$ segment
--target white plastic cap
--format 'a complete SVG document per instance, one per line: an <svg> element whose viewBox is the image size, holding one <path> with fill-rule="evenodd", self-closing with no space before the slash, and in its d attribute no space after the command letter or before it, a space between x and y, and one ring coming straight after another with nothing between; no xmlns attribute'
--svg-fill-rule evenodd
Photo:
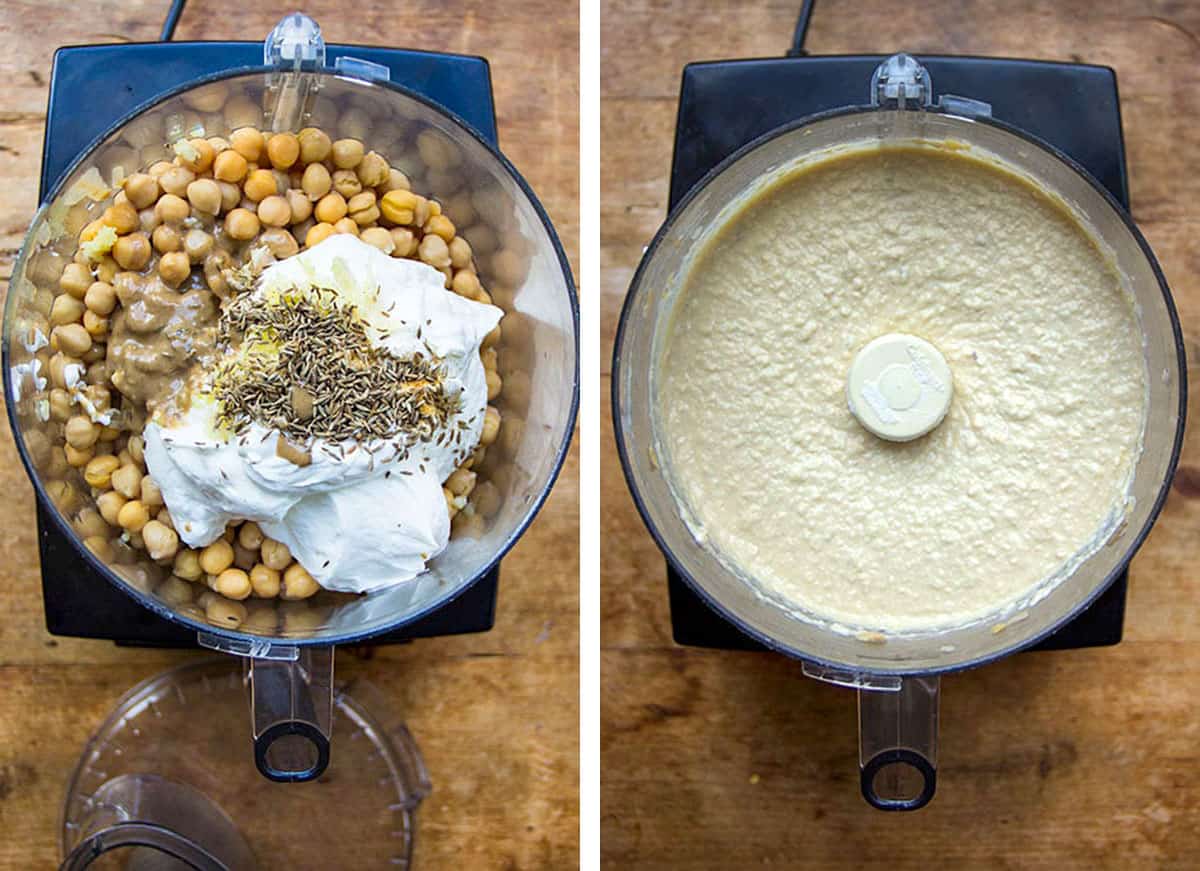
<svg viewBox="0 0 1200 871"><path fill-rule="evenodd" d="M892 333L876 338L859 351L851 365L847 383L847 398L850 411L863 427L877 436L890 441L905 442L921 437L938 426L947 414L953 391L952 374L942 354L926 340L908 334Z"/></svg>

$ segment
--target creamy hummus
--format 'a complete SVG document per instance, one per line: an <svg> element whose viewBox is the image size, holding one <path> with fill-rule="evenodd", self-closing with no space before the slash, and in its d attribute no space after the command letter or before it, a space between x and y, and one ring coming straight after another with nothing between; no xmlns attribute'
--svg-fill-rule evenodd
<svg viewBox="0 0 1200 871"><path fill-rule="evenodd" d="M922 630L966 622L1005 609L1099 547L1126 513L1132 468L1141 448L1147 386L1141 333L1131 297L1089 233L1058 202L996 165L938 146L870 148L819 161L771 186L734 215L696 258L674 311L657 379L659 427L674 485L696 522L697 532L750 580L817 618L882 631ZM930 433L908 443L887 442L860 426L846 405L847 372L858 350L888 332L918 336L940 350L953 376L953 398L944 420Z"/></svg>

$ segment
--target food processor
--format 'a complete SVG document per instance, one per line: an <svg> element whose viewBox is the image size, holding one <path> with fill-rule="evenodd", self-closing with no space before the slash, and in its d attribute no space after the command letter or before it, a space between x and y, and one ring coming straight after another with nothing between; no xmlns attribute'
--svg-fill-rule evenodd
<svg viewBox="0 0 1200 871"><path fill-rule="evenodd" d="M1123 165L1092 140L1082 148L1084 159L1106 171L1104 185L1065 152L1029 131L1033 121L1065 100L1073 111L1114 119L1120 136L1113 73L1098 68L976 58L850 57L808 58L796 50L790 59L695 64L685 72L676 145L672 210L641 261L624 304L615 343L613 371L614 426L623 469L641 516L670 564L672 617L677 641L708 646L768 649L798 658L805 675L858 691L860 787L869 804L884 810L915 810L930 802L936 788L939 675L979 665L1045 642L1101 601L1076 643L1119 640L1124 589L1101 600L1114 583L1123 583L1126 567L1150 529L1167 495L1182 441L1186 395L1184 351L1173 301L1152 253L1117 197L1125 193ZM1135 504L1121 529L1061 582L991 619L935 633L877 637L832 631L770 599L693 535L671 487L669 464L658 438L656 376L666 325L692 260L745 196L815 155L835 146L912 141L953 141L981 154L992 155L1067 203L1109 250L1139 309L1150 379L1144 450L1135 468L1132 491ZM936 89L942 73L961 87L989 81L992 87L949 94ZM763 106L746 106L746 93L762 95ZM1004 117L993 111L992 94L999 94ZM1113 103L1102 101L1106 76ZM789 115L799 102L809 111ZM1083 102L1097 92L1102 100Z"/></svg>
<svg viewBox="0 0 1200 871"><path fill-rule="evenodd" d="M266 777L282 781L313 780L330 761L334 646L382 637L393 639L491 628L497 564L532 521L548 494L568 450L578 399L578 304L568 262L546 213L522 177L497 149L486 61L434 53L326 45L315 21L296 12L281 21L264 43L170 43L66 48L56 56L44 165L43 200L14 268L4 315L3 364L8 413L20 455L37 494L48 622L63 618L68 632L135 643L193 643L244 658L250 690L255 762ZM54 424L47 413L48 311L57 280L84 225L102 212L122 177L169 155L170 145L182 137L222 136L247 123L277 132L316 126L364 140L410 178L414 188L438 199L474 250L480 277L505 315L497 365L506 385L497 402L503 418L499 435L481 469L496 489L494 504L457 525L448 547L417 579L364 597L321 592L306 601L247 600L245 618L235 630L211 624L193 601L154 564L116 571L85 548L71 521L94 500L75 472L52 480L45 471ZM81 115L65 112L61 101L98 87L118 98L137 95L135 108L81 149ZM135 609L120 611L120 626L109 621L110 586Z"/></svg>

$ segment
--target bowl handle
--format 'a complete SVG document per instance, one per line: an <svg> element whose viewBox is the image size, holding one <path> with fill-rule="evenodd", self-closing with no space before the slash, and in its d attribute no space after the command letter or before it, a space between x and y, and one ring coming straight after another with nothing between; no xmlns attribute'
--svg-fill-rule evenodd
<svg viewBox="0 0 1200 871"><path fill-rule="evenodd" d="M246 678L250 692L255 762L260 772L269 779L281 782L305 782L319 778L329 764L333 697L334 647L318 648L306 647L296 650L295 659L262 658L248 657L246 661Z"/></svg>
<svg viewBox="0 0 1200 871"><path fill-rule="evenodd" d="M901 677L898 688L880 689L858 688L860 781L863 797L876 809L891 811L912 811L923 807L933 798L936 788L936 773L940 679L933 677Z"/></svg>

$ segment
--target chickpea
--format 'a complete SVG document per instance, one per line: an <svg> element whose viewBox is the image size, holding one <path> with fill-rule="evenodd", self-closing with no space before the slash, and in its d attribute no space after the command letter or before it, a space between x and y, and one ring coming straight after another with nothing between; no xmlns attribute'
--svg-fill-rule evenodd
<svg viewBox="0 0 1200 871"><path fill-rule="evenodd" d="M502 389L502 380L495 370L489 370L485 372L488 392L488 400L491 401L498 397Z"/></svg>
<svg viewBox="0 0 1200 871"><path fill-rule="evenodd" d="M70 294L64 293L55 297L50 313L50 323L57 326L70 324L79 322L86 308L85 303Z"/></svg>
<svg viewBox="0 0 1200 871"><path fill-rule="evenodd" d="M207 141L214 151L214 168L215 166L215 158L222 153L231 149L231 147L227 139L217 136L209 136Z"/></svg>
<svg viewBox="0 0 1200 871"><path fill-rule="evenodd" d="M380 208L384 218L398 225L408 225L413 223L418 202L416 195L406 190L394 190L386 193L380 203Z"/></svg>
<svg viewBox="0 0 1200 871"><path fill-rule="evenodd" d="M177 551L172 568L174 574L186 580L193 581L198 580L203 573L199 560L199 552L188 547Z"/></svg>
<svg viewBox="0 0 1200 871"><path fill-rule="evenodd" d="M81 450L91 448L98 439L100 428L85 416L77 414L69 419L64 428L65 441L68 446Z"/></svg>
<svg viewBox="0 0 1200 871"><path fill-rule="evenodd" d="M356 139L339 139L332 144L332 156L335 166L339 169L353 169L361 162L364 156L364 148L362 142Z"/></svg>
<svg viewBox="0 0 1200 871"><path fill-rule="evenodd" d="M363 158L356 170L358 178L364 188L374 188L382 185L389 180L390 169L385 159L375 151L369 151Z"/></svg>
<svg viewBox="0 0 1200 871"><path fill-rule="evenodd" d="M153 205L144 209L139 212L139 225L142 232L149 234L161 224Z"/></svg>
<svg viewBox="0 0 1200 871"><path fill-rule="evenodd" d="M49 397L50 415L52 419L60 422L64 422L71 416L72 408L72 402L70 396L65 389L58 388L53 388L50 392Z"/></svg>
<svg viewBox="0 0 1200 871"><path fill-rule="evenodd" d="M278 186L274 174L268 169L257 169L250 172L243 185L246 197L252 201L257 203L268 197L278 193Z"/></svg>
<svg viewBox="0 0 1200 871"><path fill-rule="evenodd" d="M166 160L158 160L149 167L148 172L156 181L166 172L174 167L174 164Z"/></svg>
<svg viewBox="0 0 1200 871"><path fill-rule="evenodd" d="M449 267L451 262L448 247L444 239L436 235L430 234L423 237L418 247L418 255L422 261L436 268L442 268Z"/></svg>
<svg viewBox="0 0 1200 871"><path fill-rule="evenodd" d="M439 206L435 212L437 204L423 197L415 195L416 205L414 209L414 213L413 224L419 227L423 227L430 217L441 212Z"/></svg>
<svg viewBox="0 0 1200 871"><path fill-rule="evenodd" d="M181 251L174 251L162 255L159 261L158 268L159 275L164 283L173 288L177 288L190 274L191 268L190 260L187 254Z"/></svg>
<svg viewBox="0 0 1200 871"><path fill-rule="evenodd" d="M412 231L406 228L400 227L396 227L389 231L395 247L393 251L393 256L400 257L408 257L415 253L418 245L418 241Z"/></svg>
<svg viewBox="0 0 1200 871"><path fill-rule="evenodd" d="M279 571L270 568L260 563L256 563L250 571L249 578L254 596L258 598L274 598L279 595L281 583L281 575Z"/></svg>
<svg viewBox="0 0 1200 871"><path fill-rule="evenodd" d="M238 542L244 547L250 550L256 550L260 548L265 538L265 537L257 523L251 521L247 521L238 529Z"/></svg>
<svg viewBox="0 0 1200 871"><path fill-rule="evenodd" d="M160 193L158 182L153 176L143 173L136 173L126 178L123 184L123 190L129 202L135 209L142 210L152 205L157 199Z"/></svg>
<svg viewBox="0 0 1200 871"><path fill-rule="evenodd" d="M121 507L117 517L118 525L132 533L140 533L149 521L149 513L145 506L138 500L130 500Z"/></svg>
<svg viewBox="0 0 1200 871"><path fill-rule="evenodd" d="M181 222L190 215L190 207L187 201L181 196L173 194L165 194L158 202L155 207L156 215L163 224L176 224ZM186 186L184 192L186 193Z"/></svg>
<svg viewBox="0 0 1200 871"><path fill-rule="evenodd" d="M230 629L236 629L246 620L247 610L242 603L222 596L214 596L205 603L204 610L206 619L212 623Z"/></svg>
<svg viewBox="0 0 1200 871"><path fill-rule="evenodd" d="M111 487L128 499L134 499L139 497L141 493L142 473L138 466L131 461L122 465L116 470L110 473Z"/></svg>
<svg viewBox="0 0 1200 871"><path fill-rule="evenodd" d="M501 416L498 409L490 405L486 408L480 440L480 445L487 446L495 442L498 435L501 421Z"/></svg>
<svg viewBox="0 0 1200 871"><path fill-rule="evenodd" d="M238 206L242 199L242 189L238 184L223 181L219 181L218 185L221 191L221 211L228 211Z"/></svg>
<svg viewBox="0 0 1200 871"><path fill-rule="evenodd" d="M85 481L91 486L99 490L107 490L111 484L111 475L119 468L119 460L114 456L109 455L95 457L87 463L84 472Z"/></svg>
<svg viewBox="0 0 1200 871"><path fill-rule="evenodd" d="M183 166L175 166L162 174L158 180L159 185L166 193L181 197L185 196L187 187L196 178L195 173Z"/></svg>
<svg viewBox="0 0 1200 871"><path fill-rule="evenodd" d="M291 221L291 210L286 198L279 195L273 195L265 198L258 204L257 215L262 224L271 227L286 227Z"/></svg>
<svg viewBox="0 0 1200 871"><path fill-rule="evenodd" d="M477 477L475 472L461 468L456 470L447 479L444 486L455 496L467 496L471 493L475 486Z"/></svg>
<svg viewBox="0 0 1200 871"><path fill-rule="evenodd" d="M68 482L63 480L51 480L46 485L46 492L53 503L64 513L69 512L74 509L79 499L79 495L75 488Z"/></svg>
<svg viewBox="0 0 1200 871"><path fill-rule="evenodd" d="M330 137L323 131L317 128L309 127L301 130L298 135L298 141L300 152L300 159L303 163L310 164L324 160L329 157L332 147Z"/></svg>
<svg viewBox="0 0 1200 871"><path fill-rule="evenodd" d="M201 551L199 557L199 565L206 574L218 575L227 569L233 564L234 552L231 544L223 538L219 538Z"/></svg>
<svg viewBox="0 0 1200 871"><path fill-rule="evenodd" d="M204 178L191 182L186 189L187 198L193 208L204 214L216 216L220 210L222 203L222 192L217 182L211 179Z"/></svg>
<svg viewBox="0 0 1200 871"><path fill-rule="evenodd" d="M59 287L67 293L76 298L83 298L93 279L89 270L81 264L75 263L70 263L65 268L59 279Z"/></svg>
<svg viewBox="0 0 1200 871"><path fill-rule="evenodd" d="M145 267L149 261L151 254L151 248L150 241L144 233L139 232L120 237L114 245L112 252L116 261L122 269L133 271L139 271Z"/></svg>
<svg viewBox="0 0 1200 871"><path fill-rule="evenodd" d="M348 215L360 226L367 226L375 223L379 218L381 214L376 204L376 194L372 191L364 191L352 197L347 204Z"/></svg>
<svg viewBox="0 0 1200 871"><path fill-rule="evenodd" d="M456 498L452 492L447 488L443 486L442 490L445 504L451 521L460 510L458 504L456 504Z"/></svg>
<svg viewBox="0 0 1200 871"><path fill-rule="evenodd" d="M211 143L202 138L192 138L187 143L195 152L194 156L179 154L179 161L182 166L194 173L204 173L212 166L216 152Z"/></svg>
<svg viewBox="0 0 1200 871"><path fill-rule="evenodd" d="M284 572L279 597L285 600L297 600L309 598L318 591L319 586L309 573L298 563L293 563Z"/></svg>
<svg viewBox="0 0 1200 871"><path fill-rule="evenodd" d="M249 597L252 591L251 581L247 572L237 568L228 568L219 573L213 586L217 592L230 599L241 600Z"/></svg>
<svg viewBox="0 0 1200 871"><path fill-rule="evenodd" d="M297 136L291 133L277 133L270 137L266 145L269 162L277 169L285 170L291 167L299 157L300 151L300 145Z"/></svg>
<svg viewBox="0 0 1200 871"><path fill-rule="evenodd" d="M470 245L464 238L456 236L452 239L447 241L451 258L451 265L457 270L468 269L472 263L472 253Z"/></svg>
<svg viewBox="0 0 1200 871"><path fill-rule="evenodd" d="M244 179L248 171L248 163L246 158L233 147L218 154L214 162L213 171L214 178L218 181L222 181L230 183L239 183Z"/></svg>
<svg viewBox="0 0 1200 871"><path fill-rule="evenodd" d="M336 233L343 234L358 235L358 224L351 218L347 216L340 219L334 223L334 229Z"/></svg>
<svg viewBox="0 0 1200 871"><path fill-rule="evenodd" d="M261 546L261 553L262 563L269 568L279 571L286 569L292 563L292 556L287 546L282 543L269 538L264 538Z"/></svg>
<svg viewBox="0 0 1200 871"><path fill-rule="evenodd" d="M154 479L150 475L146 475L141 479L140 492L141 501L151 509L163 507L165 503L161 490Z"/></svg>
<svg viewBox="0 0 1200 871"><path fill-rule="evenodd" d="M316 201L328 194L332 186L332 177L324 165L319 163L313 163L306 168L302 177L301 187L304 192L312 201Z"/></svg>
<svg viewBox="0 0 1200 871"><path fill-rule="evenodd" d="M260 230L260 222L258 217L255 213L243 208L237 208L228 213L225 219L224 225L226 233L232 238L241 241L246 241L254 238Z"/></svg>
<svg viewBox="0 0 1200 871"><path fill-rule="evenodd" d="M230 289L222 274L222 270L232 265L232 259L229 253L223 249L217 248L205 258L204 267L205 281L211 291L219 298L224 299L230 295Z"/></svg>
<svg viewBox="0 0 1200 871"><path fill-rule="evenodd" d="M411 184L407 176L401 170L394 168L390 168L388 178L382 186L387 193L393 190L411 190Z"/></svg>
<svg viewBox="0 0 1200 871"><path fill-rule="evenodd" d="M118 514L127 501L123 495L114 490L109 490L98 497L96 501L98 509L103 519L112 526L118 525Z"/></svg>
<svg viewBox="0 0 1200 871"><path fill-rule="evenodd" d="M362 191L363 187L356 174L353 170L338 170L333 173L332 179L333 189L338 193L348 200Z"/></svg>
<svg viewBox="0 0 1200 871"><path fill-rule="evenodd" d="M296 254L299 250L299 245L294 236L284 228L272 228L263 232L258 240L266 246L276 258L281 260Z"/></svg>
<svg viewBox="0 0 1200 871"><path fill-rule="evenodd" d="M193 587L184 580L175 576L170 576L156 589L155 594L160 600L173 607L177 607L190 603L193 595Z"/></svg>
<svg viewBox="0 0 1200 871"><path fill-rule="evenodd" d="M94 341L102 341L107 337L109 325L109 320L89 310L84 313L82 322L85 329Z"/></svg>
<svg viewBox="0 0 1200 871"><path fill-rule="evenodd" d="M68 465L74 468L83 468L95 457L95 450L94 446L83 448L77 448L67 443L64 448L64 455Z"/></svg>
<svg viewBox="0 0 1200 871"><path fill-rule="evenodd" d="M111 227L120 235L128 234L139 228L140 222L137 210L127 202L120 204L116 204L106 209L100 220L107 226Z"/></svg>
<svg viewBox="0 0 1200 871"><path fill-rule="evenodd" d="M347 214L347 204L342 195L336 192L331 192L320 199L316 204L314 211L314 216L319 222L333 224Z"/></svg>
<svg viewBox="0 0 1200 871"><path fill-rule="evenodd" d="M294 225L304 222L312 215L313 207L312 201L299 189L289 189L284 196L290 211L290 223Z"/></svg>
<svg viewBox="0 0 1200 871"><path fill-rule="evenodd" d="M145 465L144 452L144 438L140 435L131 435L128 440L126 450L128 451L131 461L141 466Z"/></svg>
<svg viewBox="0 0 1200 871"><path fill-rule="evenodd" d="M151 241L154 249L161 254L176 251L182 246L182 240L179 232L173 225L163 224L156 228L151 235Z"/></svg>
<svg viewBox="0 0 1200 871"><path fill-rule="evenodd" d="M482 288L477 276L472 272L468 270L461 270L454 274L451 284L451 289L456 293L468 299L474 299Z"/></svg>
<svg viewBox="0 0 1200 871"><path fill-rule="evenodd" d="M361 232L360 237L363 241L379 249L385 253L390 254L394 251L396 246L391 234L387 229L380 227L370 227L365 229Z"/></svg>
<svg viewBox="0 0 1200 871"><path fill-rule="evenodd" d="M330 223L322 222L315 225L309 230L305 237L305 247L312 248L336 232L334 226Z"/></svg>
<svg viewBox="0 0 1200 871"><path fill-rule="evenodd" d="M196 228L188 231L183 241L183 250L191 264L201 264L213 249L214 241L212 236L203 230Z"/></svg>
<svg viewBox="0 0 1200 871"><path fill-rule="evenodd" d="M157 520L149 520L140 531L147 551L153 560L174 559L179 547L179 537L175 531Z"/></svg>
<svg viewBox="0 0 1200 871"><path fill-rule="evenodd" d="M264 137L260 131L252 127L246 127L235 130L230 135L229 139L232 149L242 156L247 162L256 162L260 159L264 145Z"/></svg>
<svg viewBox="0 0 1200 871"><path fill-rule="evenodd" d="M449 245L455 238L456 228L449 218L444 215L439 214L430 218L423 228L423 232L427 234L433 234L440 237Z"/></svg>

